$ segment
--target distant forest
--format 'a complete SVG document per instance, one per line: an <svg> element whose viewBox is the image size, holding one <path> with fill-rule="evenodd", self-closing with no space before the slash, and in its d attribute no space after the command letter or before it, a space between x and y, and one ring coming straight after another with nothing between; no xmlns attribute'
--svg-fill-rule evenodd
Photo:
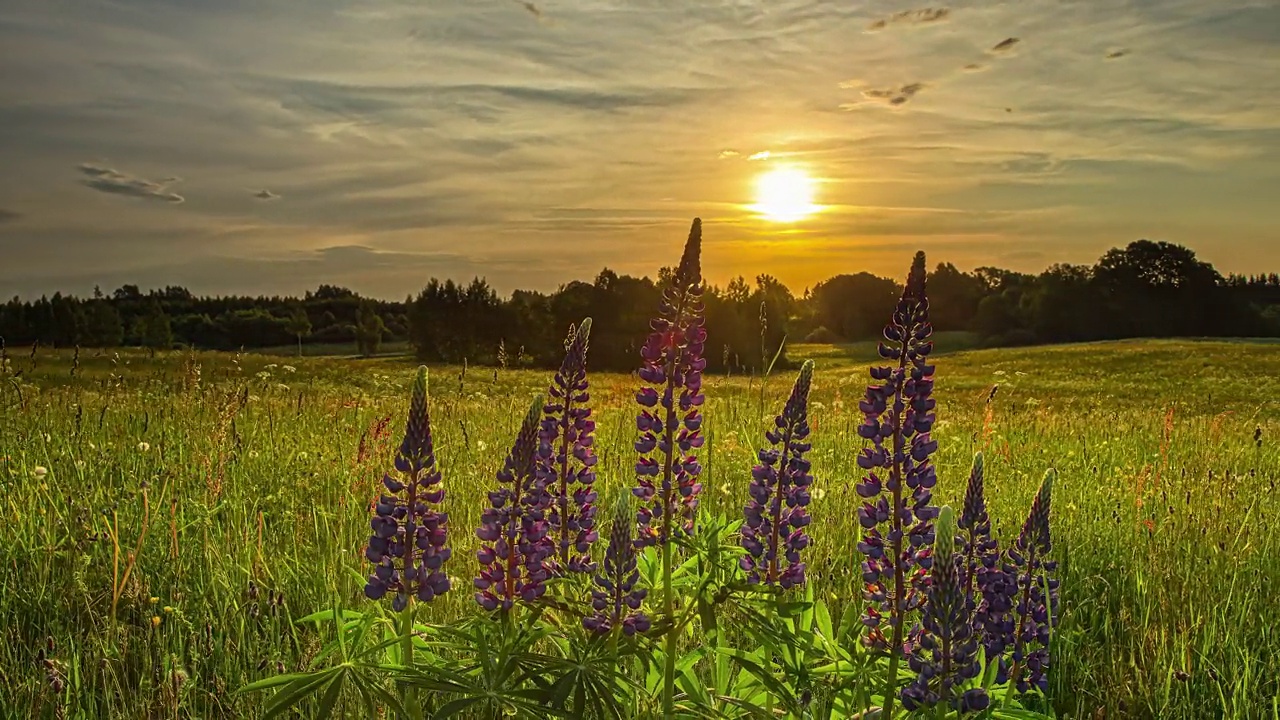
<svg viewBox="0 0 1280 720"><path fill-rule="evenodd" d="M520 290L503 299L480 277L464 284L432 278L418 294L399 303L362 297L345 288L323 285L302 297L197 297L181 286L141 292L134 284L85 298L56 294L33 301L12 300L0 307L0 334L12 357L18 346L191 348L223 350L274 348L312 344L347 344L360 355L375 355L385 342L408 343L422 361L543 367L558 360L569 324L593 317L591 361L599 369L631 370L659 299L659 285L672 269L662 268L656 281L602 270L592 282L573 281L551 294ZM1185 246L1142 240L1108 251L1093 266L1058 264L1036 276L986 266L964 273L949 263L937 264L927 281L934 325L938 331L970 331L989 347L1140 337L1280 337L1280 278L1275 274L1225 277ZM717 369L754 370L771 361L784 342L852 342L874 338L901 290L900 281L863 272L833 276L798 295L770 275L734 279L726 286L707 288L708 365Z"/></svg>

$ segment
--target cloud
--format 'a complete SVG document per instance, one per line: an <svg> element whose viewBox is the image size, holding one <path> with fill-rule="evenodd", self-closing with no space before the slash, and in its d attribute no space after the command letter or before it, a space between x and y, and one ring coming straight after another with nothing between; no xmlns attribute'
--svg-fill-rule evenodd
<svg viewBox="0 0 1280 720"><path fill-rule="evenodd" d="M749 161L753 161L766 160L770 158L772 154L770 150L765 150L754 153L747 158Z"/></svg>
<svg viewBox="0 0 1280 720"><path fill-rule="evenodd" d="M920 82L916 82L900 86L885 88L869 88L861 91L862 96L869 100L885 103L892 106L899 106L908 102L926 86Z"/></svg>
<svg viewBox="0 0 1280 720"><path fill-rule="evenodd" d="M718 159L728 159L737 157L741 154L737 151L732 149L725 149L720 151L718 155Z"/></svg>
<svg viewBox="0 0 1280 720"><path fill-rule="evenodd" d="M1123 48L1108 51L1104 58L1109 60L1113 59L1118 59L1126 56L1130 54L1130 50Z"/></svg>
<svg viewBox="0 0 1280 720"><path fill-rule="evenodd" d="M1020 41L1020 39L1015 37L1010 37L1001 41L990 48L988 52L995 54L1010 53Z"/></svg>
<svg viewBox="0 0 1280 720"><path fill-rule="evenodd" d="M1 208L0 209L0 223L12 222L17 220L22 217L21 213Z"/></svg>
<svg viewBox="0 0 1280 720"><path fill-rule="evenodd" d="M535 4L527 0L512 0L515 2L536 18L540 20L543 18L543 11Z"/></svg>
<svg viewBox="0 0 1280 720"><path fill-rule="evenodd" d="M947 260L998 262L979 242L1044 249L1048 260L1097 258L1095 251L1134 236L1155 235L1186 242L1227 271L1280 263L1275 204L1265 191L1280 184L1280 116L1259 99L1280 94L1280 7L1272 0L1135 0L1123 3L969 3L938 13L950 0L886 4L797 0L693 3L533 2L556 32L533 30L521 0L451 3L391 0L303 3L121 0L88 3L71 18L47 3L0 3L0 46L9 51L0 85L0 204L23 215L0 224L1 270L35 292L59 290L69 256L93 273L197 276L212 291L244 286L244 268L265 260L283 263L259 284L291 283L293 270L347 285L378 274L373 290L393 297L420 287L423 274L481 273L505 252L528 252L539 260L503 268L506 286L551 289L568 277L591 277L601 265L650 274L680 243L694 214L707 220L708 277L723 283L735 249L760 242L751 262L768 266L782 234L743 211L760 163L745 162L757 150L801 164L821 178L819 203L834 208L793 229L830 240L830 260L897 274L907 244L945 236L953 221L974 244L949 246ZM990 211L1069 205L1074 214L923 218L902 209L916 204ZM170 203L187 194L181 213L166 213L145 202L109 202L95 214L65 212L83 199L83 186ZM370 247L362 264L308 260L320 247ZM802 284L819 278L831 264L799 256L783 280ZM853 205L883 208L887 218L860 226ZM417 253L454 254L466 259L428 268ZM389 283L388 257L413 266ZM289 193L288 202L253 197L262 188ZM88 158L99 162L68 181L67 170ZM1004 35L1022 39L1000 51L991 48Z"/></svg>
<svg viewBox="0 0 1280 720"><path fill-rule="evenodd" d="M256 198L263 201L269 201L279 199L281 196L266 189L262 189L252 195Z"/></svg>
<svg viewBox="0 0 1280 720"><path fill-rule="evenodd" d="M891 24L909 24L916 25L940 22L948 18L950 14L950 9L945 7L933 8L927 7L919 9L901 11L890 16L872 22L868 27L868 32L874 32L884 29Z"/></svg>
<svg viewBox="0 0 1280 720"><path fill-rule="evenodd" d="M175 204L184 202L184 197L169 191L169 186L180 181L180 178L172 177L156 181L149 180L117 171L111 168L91 163L83 163L78 166L79 171L87 177L80 182L84 185L104 193L117 194L154 200L159 200Z"/></svg>

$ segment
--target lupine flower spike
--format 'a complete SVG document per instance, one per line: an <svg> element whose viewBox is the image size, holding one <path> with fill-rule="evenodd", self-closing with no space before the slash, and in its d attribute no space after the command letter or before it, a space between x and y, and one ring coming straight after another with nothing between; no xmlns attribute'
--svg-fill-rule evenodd
<svg viewBox="0 0 1280 720"><path fill-rule="evenodd" d="M702 468L692 452L703 445L700 411L704 398L701 390L706 334L703 322L702 280L700 270L701 222L695 218L680 263L669 285L664 289L659 315L650 322L651 331L641 352L644 364L638 374L647 385L638 392L637 401L643 408L636 421L640 437L634 447L641 456L636 466L638 484L632 493L643 502L637 514L641 545L666 544L677 531L691 532L701 486L698 479Z"/></svg>
<svg viewBox="0 0 1280 720"><path fill-rule="evenodd" d="M869 601L862 619L868 631L863 642L872 649L890 654L886 682L884 715L891 718L897 693L897 670L900 654L909 653L911 643L907 633L907 615L920 608L934 537L932 522L938 511L931 503L936 474L929 458L938 447L929 435L934 422L933 366L927 362L931 349L924 252L917 252L901 298L884 333L885 341L878 346L881 357L896 362L896 366L873 367L870 372L873 380L859 406L865 418L857 433L871 444L856 457L859 467L867 473L855 489L864 502L857 512L863 535L857 547L866 558L862 565L865 598Z"/></svg>
<svg viewBox="0 0 1280 720"><path fill-rule="evenodd" d="M1041 487L1014 547L1008 551L1009 564L1006 571L1016 575L1017 602L1014 609L1017 625L1013 641L1011 680L1019 692L1028 692L1033 686L1044 692L1048 687L1047 676L1051 630L1057 623L1059 581L1049 576L1057 567L1057 562L1047 559L1051 550L1050 529L1050 506L1052 485L1057 473L1051 469L1046 473Z"/></svg>
<svg viewBox="0 0 1280 720"><path fill-rule="evenodd" d="M804 529L811 522L806 510L810 500L810 463L803 456L812 447L807 441L810 430L807 418L808 397L814 365L812 361L805 361L782 413L774 419L774 427L766 432L766 438L773 447L758 451L759 464L753 469L749 492L750 498L744 510L745 522L742 532L742 546L747 552L740 561L750 582L781 586L785 589L804 584L806 567L800 560L800 552L811 542Z"/></svg>
<svg viewBox="0 0 1280 720"><path fill-rule="evenodd" d="M628 495L622 495L614 511L607 549L602 570L593 577L596 588L592 590L592 606L596 613L583 619L583 626L589 631L604 634L619 626L627 636L646 632L650 627L650 621L639 608L648 591L638 586L639 574L635 549L632 537L633 517Z"/></svg>
<svg viewBox="0 0 1280 720"><path fill-rule="evenodd" d="M427 369L420 366L416 376L405 434L394 463L398 477L386 474L383 481L387 493L380 496L374 508L375 514L370 523L373 532L365 555L374 565L374 571L365 587L366 596L375 600L381 599L389 592L394 593L393 609L398 612L407 608L411 595L426 603L449 590L450 582L443 568L451 553L447 545L448 515L436 509L445 497L440 471L436 468L427 402Z"/></svg>
<svg viewBox="0 0 1280 720"><path fill-rule="evenodd" d="M549 390L538 436L537 466L543 482L554 498L547 516L556 542L555 562L560 571L589 572L595 569L589 553L591 544L599 537L595 526L595 505L598 495L594 487L596 458L592 448L595 423L591 418L586 363L591 321L588 317L576 329L572 329L566 341L566 354Z"/></svg>
<svg viewBox="0 0 1280 720"><path fill-rule="evenodd" d="M954 554L955 518L951 507L942 507L938 519L932 561L931 578L922 612L922 629L908 659L908 665L917 675L916 680L901 691L902 704L909 712L924 707L934 707L940 703L962 712L971 712L985 709L990 703L985 691L979 687L963 692L962 685L979 674L978 651L979 643L972 624L963 589L963 557Z"/></svg>
<svg viewBox="0 0 1280 720"><path fill-rule="evenodd" d="M975 455L966 490L962 512L958 524L960 531L957 541L963 560L961 583L965 594L967 610L973 615L975 629L984 647L988 663L997 662L1003 667L1005 650L1014 630L1012 611L1015 591L1014 577L1002 569L997 541L991 536L991 525L985 503L984 484L984 456L978 451Z"/></svg>
<svg viewBox="0 0 1280 720"><path fill-rule="evenodd" d="M934 422L933 378L934 366L926 362L931 349L924 253L916 254L905 288L878 350L883 358L897 362L897 367L872 367L870 376L878 383L869 385L860 407L866 418L857 433L872 444L857 457L858 465L867 473L855 489L864 501L857 514L864 533L858 549L867 557L862 566L868 605L863 621L869 631L864 641L873 648L896 655L904 649L905 631L904 614L919 608L921 599L918 591L930 562L930 548L935 537L931 523L938 511L930 504L937 475L929 459L938 447L929 434Z"/></svg>
<svg viewBox="0 0 1280 720"><path fill-rule="evenodd" d="M531 405L515 442L501 470L497 473L498 489L488 494L489 506L483 511L476 535L483 543L476 555L482 568L474 583L476 590L475 599L486 610L509 609L518 601L533 602L545 592L545 582L549 574L546 562L553 552L544 513L551 500L535 470L539 428L543 416L544 402L540 396Z"/></svg>

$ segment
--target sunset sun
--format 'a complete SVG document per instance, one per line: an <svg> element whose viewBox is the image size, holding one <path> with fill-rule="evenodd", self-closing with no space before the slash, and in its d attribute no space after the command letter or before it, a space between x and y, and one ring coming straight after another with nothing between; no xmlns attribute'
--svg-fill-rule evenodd
<svg viewBox="0 0 1280 720"><path fill-rule="evenodd" d="M759 176L756 181L756 202L751 208L761 216L770 221L781 223L790 223L802 220L818 211L819 206L814 203L815 195L815 181L803 170L783 167L771 170Z"/></svg>

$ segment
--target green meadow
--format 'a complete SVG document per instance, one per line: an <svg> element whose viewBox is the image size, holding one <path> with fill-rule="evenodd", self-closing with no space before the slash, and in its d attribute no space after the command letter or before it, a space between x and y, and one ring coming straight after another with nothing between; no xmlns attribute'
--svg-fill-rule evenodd
<svg viewBox="0 0 1280 720"><path fill-rule="evenodd" d="M198 353L101 352L39 349L33 356L11 349L0 396L0 718L253 718L267 698L235 691L254 680L304 667L322 645L318 630L293 620L337 604L362 609L369 505L400 437L414 365L408 357L362 359ZM1276 483L1280 475L1280 355L1274 345L1246 342L1136 341L974 351L969 337L942 335L937 359L938 500L957 505L974 451L985 452L988 502L1001 544L1015 536L1046 468L1057 468L1051 526L1061 583L1062 615L1053 640L1050 696L1060 717L1248 718L1277 716L1280 691L1280 545ZM533 393L546 389L549 371L432 367L430 408L451 526L453 592L422 610L419 620L442 620L476 612L470 588L483 500ZM874 345L789 347L789 359L814 358L818 365L811 397L814 489L810 583L835 611L862 600L857 540L858 410ZM719 376L706 380L703 508L713 513L740 514L757 446L791 386L790 370L767 377ZM636 377L620 374L592 374L601 495L632 485ZM41 658L47 656L62 678L55 684Z"/></svg>

